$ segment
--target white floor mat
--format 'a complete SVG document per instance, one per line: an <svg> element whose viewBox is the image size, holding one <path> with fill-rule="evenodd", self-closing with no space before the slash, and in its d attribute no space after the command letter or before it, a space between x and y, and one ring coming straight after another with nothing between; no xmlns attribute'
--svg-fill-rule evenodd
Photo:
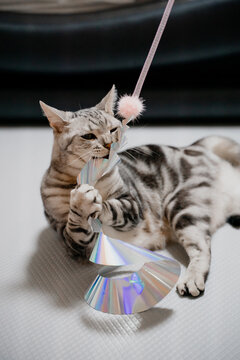
<svg viewBox="0 0 240 360"><path fill-rule="evenodd" d="M0 224L0 270L0 360L38 360L107 359L196 360L204 359L213 360L240 360L240 232L227 225L214 236L212 243L212 264L204 295L197 299L181 298L174 290L157 306L141 314L126 316L117 316L100 313L89 307L83 300L84 292L95 276L97 267L93 265L80 265L67 257L54 232L48 228L43 212L39 189L41 178L49 163L52 141L51 129L46 128L1 128L0 133ZM162 143L174 145L186 145L205 135L218 134L232 137L240 143L240 128L172 128L139 128L128 130L129 145L148 143ZM167 254L181 262L183 269L187 262L187 258L183 250L177 246L172 246L162 254Z"/></svg>

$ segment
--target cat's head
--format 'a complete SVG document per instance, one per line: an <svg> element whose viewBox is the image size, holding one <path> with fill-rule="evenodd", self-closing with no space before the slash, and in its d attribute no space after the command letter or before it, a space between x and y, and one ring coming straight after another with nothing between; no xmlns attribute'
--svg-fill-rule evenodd
<svg viewBox="0 0 240 360"><path fill-rule="evenodd" d="M91 158L96 157L102 158L108 156L111 143L117 141L118 132L117 129L121 126L121 122L114 117L114 108L117 96L114 85L109 93L98 104L93 107L73 112L58 110L40 101L42 109L49 121L49 123L53 130L55 151L66 162L73 162L75 168L79 168L80 167Z"/></svg>

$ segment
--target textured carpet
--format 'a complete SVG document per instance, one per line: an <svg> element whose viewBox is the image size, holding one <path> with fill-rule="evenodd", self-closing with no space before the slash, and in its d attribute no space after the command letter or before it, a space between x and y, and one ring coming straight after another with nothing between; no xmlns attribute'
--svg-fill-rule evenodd
<svg viewBox="0 0 240 360"><path fill-rule="evenodd" d="M195 360L206 359L211 360L240 359L240 344L239 340L240 328L240 233L227 225L216 233L212 242L212 264L204 295L197 299L181 298L174 290L154 308L141 314L126 316L117 316L100 313L89 307L83 300L84 293L96 274L97 267L92 265L81 265L68 258L52 230L48 228L43 212L39 189L42 174L49 164L52 139L51 129L40 128L8 129L0 129L0 217L1 221L0 234L0 360L29 360L116 359L156 359L173 360L178 359ZM133 145L152 142L176 145L186 145L203 136L210 134L220 134L232 137L240 142L240 128L139 128L128 131L129 145ZM183 250L176 245L160 253L167 254L176 259L185 267L187 263L187 258Z"/></svg>

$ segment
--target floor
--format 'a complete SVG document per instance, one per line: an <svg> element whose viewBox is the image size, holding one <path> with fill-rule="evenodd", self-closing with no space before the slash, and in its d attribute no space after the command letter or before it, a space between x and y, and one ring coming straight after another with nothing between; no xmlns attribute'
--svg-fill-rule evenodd
<svg viewBox="0 0 240 360"><path fill-rule="evenodd" d="M88 306L83 299L84 294L97 272L95 265L80 265L67 257L54 232L49 228L43 215L43 210L39 190L41 178L49 163L52 141L51 128L0 128L0 167L1 171L0 204L1 227L0 232L0 360L52 360L93 359L104 360L108 358L120 359L185 360L221 360L226 359L231 360L240 359L240 259L240 233L227 225L218 231L212 240L212 264L204 295L196 299L182 298L174 290L155 307L145 312L134 315L109 315L98 312ZM175 145L186 145L201 137L211 134L220 134L231 137L240 142L240 127L211 128L201 127L188 128L169 127L139 128L128 131L129 145L148 143L161 143ZM161 252L180 261L183 270L187 263L187 258L183 250L177 246L171 246L169 249Z"/></svg>

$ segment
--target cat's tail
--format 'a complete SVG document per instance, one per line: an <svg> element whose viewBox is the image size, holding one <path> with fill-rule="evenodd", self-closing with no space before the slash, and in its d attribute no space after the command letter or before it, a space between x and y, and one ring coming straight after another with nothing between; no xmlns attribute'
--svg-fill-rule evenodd
<svg viewBox="0 0 240 360"><path fill-rule="evenodd" d="M238 143L231 139L226 137L220 136L209 136L199 140L193 144L191 145L197 145L202 146L213 152L215 154L221 158L225 160L235 167L239 167L240 165L240 146Z"/></svg>
<svg viewBox="0 0 240 360"><path fill-rule="evenodd" d="M232 226L233 227L237 229L240 229L240 215L233 215L229 217L228 217L226 222Z"/></svg>

